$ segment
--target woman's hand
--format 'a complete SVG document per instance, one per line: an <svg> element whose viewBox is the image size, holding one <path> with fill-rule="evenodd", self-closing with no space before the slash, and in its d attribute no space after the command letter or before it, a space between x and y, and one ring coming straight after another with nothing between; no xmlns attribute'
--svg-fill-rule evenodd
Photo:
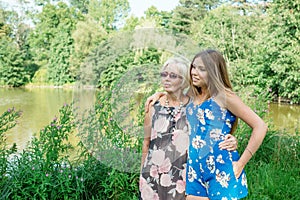
<svg viewBox="0 0 300 200"><path fill-rule="evenodd" d="M225 140L219 143L219 148L223 150L224 149L229 150L227 151L232 151L237 149L238 145L238 141L237 141L236 137L230 134L228 134L225 136Z"/></svg>
<svg viewBox="0 0 300 200"><path fill-rule="evenodd" d="M146 102L145 103L145 111L146 113L149 112L150 107L153 106L154 102L155 102L160 99L160 97L164 95L166 93L160 92L156 92L156 93L147 98Z"/></svg>
<svg viewBox="0 0 300 200"><path fill-rule="evenodd" d="M245 165L243 164L239 161L235 162L232 163L233 167L233 171L236 178L239 178L241 174L243 169L244 169Z"/></svg>

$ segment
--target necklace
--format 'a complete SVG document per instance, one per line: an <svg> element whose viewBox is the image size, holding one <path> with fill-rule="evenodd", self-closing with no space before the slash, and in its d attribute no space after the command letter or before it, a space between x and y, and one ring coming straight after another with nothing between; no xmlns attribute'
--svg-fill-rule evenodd
<svg viewBox="0 0 300 200"><path fill-rule="evenodd" d="M177 115L181 113L181 110L183 106L183 102L180 101L180 104L177 110L175 107L172 111L171 108L169 106L169 102L167 98L165 102L165 103L168 114L171 115L170 119L168 120L172 121L176 121L175 120L177 116Z"/></svg>

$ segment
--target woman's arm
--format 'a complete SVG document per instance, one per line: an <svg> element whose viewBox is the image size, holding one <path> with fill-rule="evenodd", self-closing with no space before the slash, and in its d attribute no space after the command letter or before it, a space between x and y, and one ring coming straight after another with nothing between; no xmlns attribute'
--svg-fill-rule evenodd
<svg viewBox="0 0 300 200"><path fill-rule="evenodd" d="M141 169L145 161L145 159L147 155L150 143L151 135L152 119L152 114L153 112L151 108L150 111L146 113L145 112L144 123L144 137L142 149Z"/></svg>
<svg viewBox="0 0 300 200"><path fill-rule="evenodd" d="M267 130L267 126L263 120L251 109L245 104L243 102L237 95L233 93L227 92L226 95L226 102L225 104L228 110L230 110L234 115L238 117L242 120L252 128L252 131L251 136L246 147L246 148L240 158L237 162L234 162L234 170L236 177L239 177L243 169L248 162L256 151L257 151L261 144L266 134Z"/></svg>

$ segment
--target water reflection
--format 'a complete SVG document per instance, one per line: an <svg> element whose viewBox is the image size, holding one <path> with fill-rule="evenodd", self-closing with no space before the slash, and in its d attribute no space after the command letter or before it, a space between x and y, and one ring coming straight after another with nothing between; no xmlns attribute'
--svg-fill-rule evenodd
<svg viewBox="0 0 300 200"><path fill-rule="evenodd" d="M74 101L81 110L88 108L93 104L94 92L93 90L80 90L72 89L50 88L0 88L0 112L1 114L8 109L13 107L17 110L21 110L22 114L18 121L17 125L6 133L6 140L9 147L14 143L17 143L18 152L24 149L28 141L30 141L33 135L39 132L39 130L49 124L55 116L58 116L60 108L65 104L69 104ZM71 143L76 143L78 139L74 136L70 138Z"/></svg>
<svg viewBox="0 0 300 200"><path fill-rule="evenodd" d="M285 130L292 134L295 133L296 128L299 132L300 128L300 106L298 105L283 104L271 103L270 106L270 113L269 117L270 119L274 124L276 130Z"/></svg>

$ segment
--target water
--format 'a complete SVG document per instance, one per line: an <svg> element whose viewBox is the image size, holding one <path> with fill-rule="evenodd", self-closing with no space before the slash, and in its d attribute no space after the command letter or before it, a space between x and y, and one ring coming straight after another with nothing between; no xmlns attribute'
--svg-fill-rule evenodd
<svg viewBox="0 0 300 200"><path fill-rule="evenodd" d="M9 147L15 142L19 151L23 150L27 144L36 133L37 136L40 130L51 122L55 117L59 115L59 109L66 104L69 104L74 101L77 102L76 107L80 107L83 110L91 107L94 102L94 90L81 90L73 89L51 88L0 88L0 114L13 107L17 110L21 110L22 114L20 118L17 119L18 123L17 125L6 133L6 140ZM70 137L70 139L73 144L79 141L75 136Z"/></svg>
<svg viewBox="0 0 300 200"><path fill-rule="evenodd" d="M16 143L19 151L23 149L34 134L39 132L39 130L50 123L55 116L58 116L59 110L65 103L69 104L73 101L78 101L79 107L83 109L90 108L94 103L94 90L79 90L55 88L0 88L0 114L1 114L8 109L13 107L18 110L22 110L22 116L18 120L18 125L6 133L7 139L7 143L10 147L14 143ZM300 110L300 106L285 104L270 104L270 113L269 117L274 123L277 130L285 129L293 134L295 132L295 128L299 128L300 120L299 116ZM75 136L70 138L72 144L80 141Z"/></svg>
<svg viewBox="0 0 300 200"><path fill-rule="evenodd" d="M276 130L285 130L290 133L294 134L296 130L300 131L300 106L298 105L285 104L271 103L270 105L270 109L269 118L273 123Z"/></svg>

